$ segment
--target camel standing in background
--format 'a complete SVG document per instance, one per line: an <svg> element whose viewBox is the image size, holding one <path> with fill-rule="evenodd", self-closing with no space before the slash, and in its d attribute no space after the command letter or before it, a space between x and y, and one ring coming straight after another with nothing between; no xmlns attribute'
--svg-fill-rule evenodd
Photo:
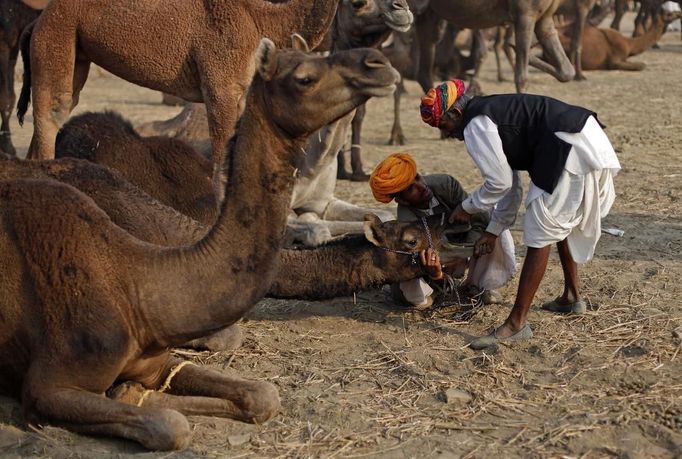
<svg viewBox="0 0 682 459"><path fill-rule="evenodd" d="M289 230L295 239L307 245L317 245L334 236L350 232L357 233L362 232L364 215L371 212L377 214L384 220L395 218L394 212L384 209L359 207L334 197L337 171L337 154L344 144L354 115L352 113L325 128L310 137L303 164L301 165L291 204L292 211L289 221ZM341 50L347 47L369 46L378 47L393 30L407 30L412 23L413 16L405 0L342 0L323 44L336 50ZM202 104L191 104L183 109L179 115L170 120L145 124L137 128L141 135L168 135L187 141L193 146L205 153L207 145L206 112Z"/></svg>
<svg viewBox="0 0 682 459"><path fill-rule="evenodd" d="M437 33L437 24L440 19L444 19L461 28L483 29L511 23L514 29L516 44L515 81L517 92L526 91L528 66L532 65L550 74L560 81L564 82L573 79L575 72L559 41L552 17L559 6L561 0L510 0L506 1L474 0L430 0L428 8L423 15L417 16L416 25L420 42L420 57L418 81L425 92L432 87L433 79L432 71ZM530 49L533 31L546 53L551 56L551 64L530 55Z"/></svg>
<svg viewBox="0 0 682 459"><path fill-rule="evenodd" d="M110 0L103 2L89 2L85 8L80 0L60 0L49 4L35 24L30 42L30 60L23 58L26 69L19 109L20 121L27 109L29 86L33 88L34 131L27 158L36 159L53 159L56 134L78 102L79 94L86 81L91 62L132 83L172 94L189 101L205 103L214 161L214 185L217 191L222 191L218 181L224 146L232 133L242 99L253 75L252 56L264 32L278 45L286 44L291 34L297 32L314 47L322 40L335 14L338 0L290 0L285 3L274 3L264 0L210 0L206 1L168 0L160 1L142 0Z"/></svg>
<svg viewBox="0 0 682 459"><path fill-rule="evenodd" d="M191 245L169 248L141 241L114 224L91 199L70 186L47 180L11 180L0 182L0 244L3 260L0 335L8 338L0 346L0 388L20 397L28 422L56 424L78 432L131 438L152 449L181 449L189 444L190 430L186 418L179 412L230 417L244 421L263 422L277 414L279 403L276 387L268 383L251 381L197 366L180 366L167 349L234 323L267 291L277 269L273 261L279 253L294 182L294 171L307 135L365 102L368 97L393 92L398 76L385 57L375 50L357 50L320 57L294 50L278 51L270 40L264 39L256 54L257 73L246 96L245 109L229 146L231 163L226 184L227 195L216 223L205 237ZM101 396L117 380L132 380L154 391L174 372L169 394L163 401L135 399L140 406L128 405Z"/></svg>
<svg viewBox="0 0 682 459"><path fill-rule="evenodd" d="M575 69L575 80L584 80L585 77L582 71L581 58L583 45L582 44L582 38L586 25L588 16L597 2L597 0L562 0L555 14L571 16L573 20L570 32L570 46L567 50L565 46L563 47Z"/></svg>
<svg viewBox="0 0 682 459"><path fill-rule="evenodd" d="M40 13L40 6L25 0L0 0L0 114L2 121L0 128L0 150L12 155L17 154L11 140L9 120L15 103L14 76L16 63L19 51L19 39L24 28L38 17Z"/></svg>

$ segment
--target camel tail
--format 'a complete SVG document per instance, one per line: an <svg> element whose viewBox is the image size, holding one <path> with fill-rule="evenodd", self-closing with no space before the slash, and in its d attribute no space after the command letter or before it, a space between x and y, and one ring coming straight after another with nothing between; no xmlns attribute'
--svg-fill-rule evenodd
<svg viewBox="0 0 682 459"><path fill-rule="evenodd" d="M21 90L17 105L17 115L20 125L23 126L24 118L30 102L31 92L31 77L30 54L30 41L35 23L35 21L26 26L20 37L20 47L23 64L23 81Z"/></svg>

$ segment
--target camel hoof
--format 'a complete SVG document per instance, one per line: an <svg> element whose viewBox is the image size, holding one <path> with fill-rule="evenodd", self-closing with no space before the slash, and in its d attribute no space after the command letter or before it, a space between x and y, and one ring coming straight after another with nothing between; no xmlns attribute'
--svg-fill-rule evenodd
<svg viewBox="0 0 682 459"><path fill-rule="evenodd" d="M186 418L180 413L176 411L168 409L154 410L152 415L142 416L148 418L147 422L142 421L149 431L149 435L139 441L142 445L151 450L164 451L182 450L188 447L191 439L191 432L189 424Z"/></svg>
<svg viewBox="0 0 682 459"><path fill-rule="evenodd" d="M575 81L584 81L588 79L582 74L576 74L574 78Z"/></svg>
<svg viewBox="0 0 682 459"><path fill-rule="evenodd" d="M237 350L243 344L243 336L240 328L238 324L234 324L211 335L195 339L186 343L183 347L199 350L208 350L212 352L227 351Z"/></svg>
<svg viewBox="0 0 682 459"><path fill-rule="evenodd" d="M351 173L350 175L347 171L340 169L337 172L337 180L351 180Z"/></svg>
<svg viewBox="0 0 682 459"><path fill-rule="evenodd" d="M281 404L277 387L270 383L262 381L250 381L255 387L247 391L245 396L242 400L242 405L245 417L244 421L260 424L268 421L276 416L279 412L281 408Z"/></svg>
<svg viewBox="0 0 682 459"><path fill-rule="evenodd" d="M395 145L402 146L406 144L406 139L404 135L400 134L401 135L392 135L388 142L388 145Z"/></svg>
<svg viewBox="0 0 682 459"><path fill-rule="evenodd" d="M350 181L357 182L364 182L368 181L370 176L367 174L363 173L353 173L350 177Z"/></svg>

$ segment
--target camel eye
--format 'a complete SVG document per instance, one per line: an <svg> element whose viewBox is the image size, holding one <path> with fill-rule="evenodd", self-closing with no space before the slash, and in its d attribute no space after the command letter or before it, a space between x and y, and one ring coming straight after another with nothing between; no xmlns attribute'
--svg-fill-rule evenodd
<svg viewBox="0 0 682 459"><path fill-rule="evenodd" d="M305 77L301 78L297 78L296 81L300 86L304 86L305 87L310 86L314 81L314 80L308 77Z"/></svg>
<svg viewBox="0 0 682 459"><path fill-rule="evenodd" d="M353 0L355 1L351 1L351 4L354 9L358 9L362 8L367 5L367 4L366 0Z"/></svg>
<svg viewBox="0 0 682 459"><path fill-rule="evenodd" d="M409 248L416 248L418 243L419 242L415 239L409 239L411 240L406 240L405 243Z"/></svg>

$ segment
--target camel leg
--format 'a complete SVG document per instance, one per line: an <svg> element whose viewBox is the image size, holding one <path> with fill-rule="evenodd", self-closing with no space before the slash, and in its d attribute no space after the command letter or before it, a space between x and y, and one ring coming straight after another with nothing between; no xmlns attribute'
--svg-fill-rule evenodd
<svg viewBox="0 0 682 459"><path fill-rule="evenodd" d="M13 61L11 56L12 51L3 44L0 47L0 113L2 121L0 128L0 151L13 155L17 155L11 140L9 122L11 114L15 101L13 74L16 61L16 52Z"/></svg>
<svg viewBox="0 0 682 459"><path fill-rule="evenodd" d="M633 62L624 61L620 62L611 63L610 66L611 69L619 70L632 71L639 71L643 70L646 66L646 64L642 62Z"/></svg>
<svg viewBox="0 0 682 459"><path fill-rule="evenodd" d="M395 90L394 95L394 121L390 137L388 143L390 145L405 145L406 141L401 125L400 118L400 106L401 98L402 94L406 92L402 79Z"/></svg>
<svg viewBox="0 0 682 459"><path fill-rule="evenodd" d="M245 422L262 423L274 417L280 409L278 390L275 386L267 382L250 380L195 365L185 365L171 379L167 393L155 391L147 393L143 400L142 407L153 408L164 408L176 410L186 415L201 415L225 417ZM129 383L124 386L118 387L110 394L117 400L123 403L138 404L144 393L143 387L137 383ZM180 364L180 360L174 358L173 365Z"/></svg>
<svg viewBox="0 0 682 459"><path fill-rule="evenodd" d="M234 324L226 328L205 337L195 339L182 346L185 347L200 350L208 350L213 352L234 350L241 347L243 339L241 330L238 324Z"/></svg>
<svg viewBox="0 0 682 459"><path fill-rule="evenodd" d="M470 83L477 82L480 71L488 55L488 48L486 40L483 34L483 29L477 29L473 31L473 37L471 53L474 58L474 71Z"/></svg>
<svg viewBox="0 0 682 459"><path fill-rule="evenodd" d="M501 54L503 50L504 42L504 38L503 27L499 26L496 30L496 34L494 44L494 51L496 63L497 71L497 78L498 82L504 82L505 80L502 72L501 61Z"/></svg>
<svg viewBox="0 0 682 459"><path fill-rule="evenodd" d="M575 70L567 56L561 44L551 15L545 15L535 25L535 33L543 49L547 53L548 59L555 65L551 65L535 56L531 57L529 61L530 65L546 72L553 76L560 82L566 82L572 80L575 76Z"/></svg>
<svg viewBox="0 0 682 459"><path fill-rule="evenodd" d="M578 13L573 25L573 33L571 39L571 55L570 59L575 69L575 80L585 80L586 78L583 73L581 60L582 50L582 39L587 18L589 11L583 8L578 8Z"/></svg>
<svg viewBox="0 0 682 459"><path fill-rule="evenodd" d="M369 175L364 172L362 163L361 150L361 134L362 126L366 111L366 104L362 104L357 108L352 121L351 152L351 165L352 173L350 179L351 181L362 182L369 180Z"/></svg>
<svg viewBox="0 0 682 459"><path fill-rule="evenodd" d="M525 92L527 84L527 79L530 45L532 40L533 28L536 19L532 16L526 15L520 15L516 18L515 25L515 48L516 53L515 66L515 83L517 92L521 93Z"/></svg>
<svg viewBox="0 0 682 459"><path fill-rule="evenodd" d="M75 24L69 22L61 16L69 17L74 15L53 14L46 17L37 24L33 32L30 49L31 81L33 96L34 131L27 156L30 159L54 159L56 135L61 127L66 121L74 104L73 97L75 63L77 58L76 39L77 33ZM60 4L56 3L52 11L59 9Z"/></svg>
<svg viewBox="0 0 682 459"><path fill-rule="evenodd" d="M75 64L74 71L74 75L72 93L72 103L71 110L73 110L77 105L79 101L79 97L80 93L83 88L88 77L89 72L90 68L90 61L82 60L77 60Z"/></svg>
<svg viewBox="0 0 682 459"><path fill-rule="evenodd" d="M382 221L395 220L395 211L391 211L386 209L372 208L361 207L336 198L333 198L328 204L322 216L323 220L350 222L364 222L364 216L368 213L375 213Z"/></svg>
<svg viewBox="0 0 682 459"><path fill-rule="evenodd" d="M627 8L627 0L615 0L615 14L610 26L613 29L619 31L620 27L620 23L625 12Z"/></svg>
<svg viewBox="0 0 682 459"><path fill-rule="evenodd" d="M337 154L337 180L350 180L351 174L347 171L346 166L346 159L345 150L342 148L346 145L344 144Z"/></svg>
<svg viewBox="0 0 682 459"><path fill-rule="evenodd" d="M441 21L436 14L429 7L424 14L419 16L415 22L416 34L416 39L418 40L419 52L419 59L417 80L421 86L423 91L426 92L431 88L433 81L433 69L435 57L435 48L437 43L439 22Z"/></svg>
<svg viewBox="0 0 682 459"><path fill-rule="evenodd" d="M72 431L81 433L121 437L136 441L147 448L155 450L173 450L182 449L188 446L191 436L189 425L185 417L176 411L165 409L132 406L108 399L102 395L69 387L45 386L28 382L25 386L22 398L27 419L35 423L47 421L51 424L60 426ZM52 375L45 374L35 380L50 381Z"/></svg>

